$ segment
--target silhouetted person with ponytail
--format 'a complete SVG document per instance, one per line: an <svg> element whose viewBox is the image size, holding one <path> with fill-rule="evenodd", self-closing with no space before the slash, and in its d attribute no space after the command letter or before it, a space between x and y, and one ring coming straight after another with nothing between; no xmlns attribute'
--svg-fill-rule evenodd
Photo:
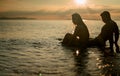
<svg viewBox="0 0 120 76"><path fill-rule="evenodd" d="M73 34L69 33L66 34L63 40L62 44L68 46L74 46L82 48L86 48L88 42L89 36L89 32L87 27L78 13L74 13L72 16L72 20L73 24L77 25L75 27L74 33Z"/></svg>

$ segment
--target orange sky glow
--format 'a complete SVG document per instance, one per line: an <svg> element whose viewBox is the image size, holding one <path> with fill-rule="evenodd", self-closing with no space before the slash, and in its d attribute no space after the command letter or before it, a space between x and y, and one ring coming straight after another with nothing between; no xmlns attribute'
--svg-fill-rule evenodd
<svg viewBox="0 0 120 76"><path fill-rule="evenodd" d="M82 18L87 19L100 19L100 13L106 10L110 12L112 16L112 18L116 19L120 19L120 0L58 0L60 1L56 0L0 0L0 17L24 17L40 19L71 19L71 13L72 15L75 11L76 12L80 14Z"/></svg>

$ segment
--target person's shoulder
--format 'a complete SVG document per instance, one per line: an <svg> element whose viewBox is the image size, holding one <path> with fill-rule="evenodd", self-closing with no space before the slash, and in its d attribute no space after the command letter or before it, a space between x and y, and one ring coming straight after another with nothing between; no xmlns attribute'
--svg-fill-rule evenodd
<svg viewBox="0 0 120 76"><path fill-rule="evenodd" d="M109 21L106 25L109 25L107 26L111 27L117 26L117 23L114 21L113 20Z"/></svg>
<svg viewBox="0 0 120 76"><path fill-rule="evenodd" d="M110 23L116 25L116 22L112 20L111 19Z"/></svg>
<svg viewBox="0 0 120 76"><path fill-rule="evenodd" d="M111 23L112 28L114 28L114 30L118 30L118 26L116 22L112 20Z"/></svg>

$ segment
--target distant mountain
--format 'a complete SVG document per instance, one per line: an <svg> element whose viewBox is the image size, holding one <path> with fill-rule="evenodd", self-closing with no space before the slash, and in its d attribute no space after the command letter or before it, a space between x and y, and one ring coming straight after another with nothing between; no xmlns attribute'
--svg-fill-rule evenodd
<svg viewBox="0 0 120 76"><path fill-rule="evenodd" d="M11 19L16 20L20 20L18 19L23 20L29 19L30 20L35 19L36 18L32 18L22 17L0 17L0 20L13 20Z"/></svg>

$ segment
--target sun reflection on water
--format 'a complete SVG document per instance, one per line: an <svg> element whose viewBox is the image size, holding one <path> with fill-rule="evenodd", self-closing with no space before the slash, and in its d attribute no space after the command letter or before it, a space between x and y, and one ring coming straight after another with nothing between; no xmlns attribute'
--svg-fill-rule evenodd
<svg viewBox="0 0 120 76"><path fill-rule="evenodd" d="M79 50L76 50L76 55L77 57L80 53Z"/></svg>

